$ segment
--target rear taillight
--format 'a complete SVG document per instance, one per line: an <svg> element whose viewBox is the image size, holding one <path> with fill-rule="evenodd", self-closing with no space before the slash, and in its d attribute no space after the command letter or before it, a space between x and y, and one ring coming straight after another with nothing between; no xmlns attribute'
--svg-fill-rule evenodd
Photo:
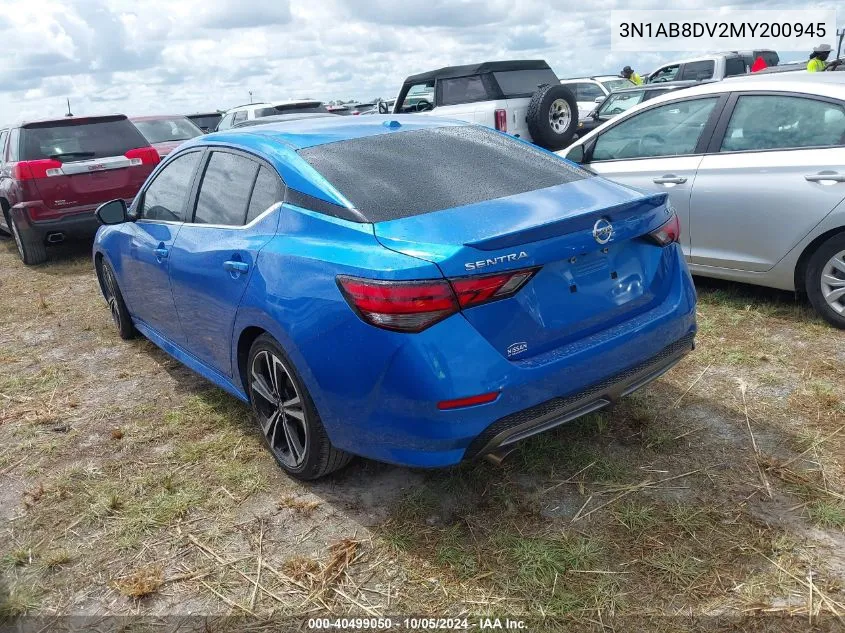
<svg viewBox="0 0 845 633"><path fill-rule="evenodd" d="M651 239L660 246L666 246L672 243L679 241L680 235L680 222L677 214L673 213L669 220L657 229L648 234Z"/></svg>
<svg viewBox="0 0 845 633"><path fill-rule="evenodd" d="M495 118L495 129L503 132L507 132L507 111L504 109L496 109L494 114Z"/></svg>
<svg viewBox="0 0 845 633"><path fill-rule="evenodd" d="M422 281L383 281L344 276L339 276L337 280L344 297L353 309L364 321L381 328L404 332L419 332L463 309L509 297L516 293L539 269L528 269L486 276Z"/></svg>
<svg viewBox="0 0 845 633"><path fill-rule="evenodd" d="M39 179L62 174L62 162L50 159L39 160L23 161L16 163L12 166L12 175L14 179L21 180L28 180Z"/></svg>
<svg viewBox="0 0 845 633"><path fill-rule="evenodd" d="M147 165L155 166L160 162L160 157L157 150L152 147L143 147L129 150L123 155L130 160L130 166Z"/></svg>
<svg viewBox="0 0 845 633"><path fill-rule="evenodd" d="M454 278L449 281L458 299L459 305L463 308L476 306L488 302L506 298L514 294L537 272L537 268L512 272L474 277Z"/></svg>

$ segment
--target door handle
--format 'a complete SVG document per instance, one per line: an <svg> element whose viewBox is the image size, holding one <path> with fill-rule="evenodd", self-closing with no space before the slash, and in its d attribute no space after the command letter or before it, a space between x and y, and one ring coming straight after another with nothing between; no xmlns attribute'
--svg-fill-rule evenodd
<svg viewBox="0 0 845 633"><path fill-rule="evenodd" d="M159 247L154 250L156 257L159 261L167 258L169 254L169 250L163 247Z"/></svg>
<svg viewBox="0 0 845 633"><path fill-rule="evenodd" d="M249 264L241 261L228 260L223 263L224 269L230 272L237 273L246 273L249 268Z"/></svg>
<svg viewBox="0 0 845 633"><path fill-rule="evenodd" d="M804 175L806 181L813 182L821 182L825 185L824 181L827 181L831 184L838 182L845 182L845 175L830 171L820 172L816 174Z"/></svg>
<svg viewBox="0 0 845 633"><path fill-rule="evenodd" d="M680 177L670 174L668 174L661 177L654 178L653 181L656 184L682 184L687 181L687 177Z"/></svg>

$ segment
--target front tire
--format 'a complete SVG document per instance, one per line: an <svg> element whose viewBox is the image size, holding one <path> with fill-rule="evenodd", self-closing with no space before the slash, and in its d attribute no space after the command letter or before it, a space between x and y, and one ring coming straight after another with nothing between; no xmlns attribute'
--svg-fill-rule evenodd
<svg viewBox="0 0 845 633"><path fill-rule="evenodd" d="M46 245L37 237L28 232L21 232L15 220L8 214L7 216L13 237L15 241L20 258L24 264L29 266L41 264L47 261Z"/></svg>
<svg viewBox="0 0 845 633"><path fill-rule="evenodd" d="M134 338L136 334L136 330L130 316L112 268L108 262L101 260L97 267L97 274L103 295L108 305L114 323L121 338L127 340Z"/></svg>
<svg viewBox="0 0 845 633"><path fill-rule="evenodd" d="M345 466L351 459L351 455L333 447L324 428L311 398L292 364L276 341L266 333L256 339L250 350L247 369L247 380L248 392L252 406L268 447L279 465L290 475L300 480L312 480L317 479Z"/></svg>
<svg viewBox="0 0 845 633"><path fill-rule="evenodd" d="M841 233L830 238L821 244L812 255L808 263L805 279L805 288L811 303L821 317L837 328L845 329L845 234Z"/></svg>

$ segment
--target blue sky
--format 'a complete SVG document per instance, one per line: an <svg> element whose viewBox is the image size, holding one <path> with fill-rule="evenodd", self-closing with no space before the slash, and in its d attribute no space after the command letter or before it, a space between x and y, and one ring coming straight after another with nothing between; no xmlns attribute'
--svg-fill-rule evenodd
<svg viewBox="0 0 845 633"><path fill-rule="evenodd" d="M610 51L609 11L614 8L666 9L665 2L564 3L551 0L427 0L423 3L387 0L4 0L0 23L3 60L0 66L0 122L63 114L68 96L75 114L121 112L131 115L189 112L229 107L249 101L249 90L258 101L310 96L323 99L393 97L406 75L442 66L512 58L545 58L561 77L613 73L628 63L638 70L650 70L666 60L690 55L667 53L614 53ZM806 7L793 2L749 2L732 5L769 9ZM684 1L673 3L672 8L708 8L710 4ZM836 2L821 1L812 6L836 8ZM806 56L791 52L783 57L793 59Z"/></svg>

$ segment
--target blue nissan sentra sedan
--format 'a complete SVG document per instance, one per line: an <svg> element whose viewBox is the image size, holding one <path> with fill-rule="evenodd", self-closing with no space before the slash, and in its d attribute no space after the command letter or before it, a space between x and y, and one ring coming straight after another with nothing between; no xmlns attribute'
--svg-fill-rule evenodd
<svg viewBox="0 0 845 633"><path fill-rule="evenodd" d="M97 276L121 338L141 333L177 359L252 407L271 451L282 468L294 477L313 480L345 465L353 455L409 466L440 467L480 456L501 456L517 441L606 406L664 373L694 347L696 295L678 244L680 226L665 194L649 195L606 181L544 150L488 128L422 115L305 119L212 134L183 144L155 169L128 210L121 199L101 205L93 255Z"/></svg>

